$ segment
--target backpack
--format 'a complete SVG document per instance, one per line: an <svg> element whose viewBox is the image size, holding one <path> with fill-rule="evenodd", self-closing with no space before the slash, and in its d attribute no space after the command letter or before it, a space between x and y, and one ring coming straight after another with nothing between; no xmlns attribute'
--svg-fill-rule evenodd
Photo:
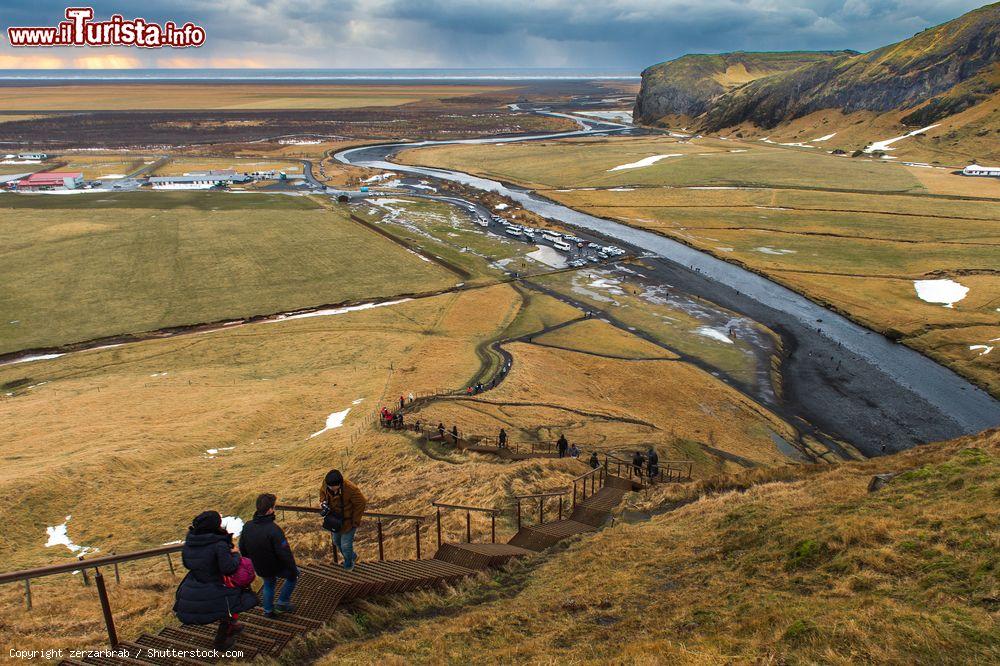
<svg viewBox="0 0 1000 666"><path fill-rule="evenodd" d="M327 512L323 516L322 529L332 532L340 531L343 526L345 509L344 496L344 490L342 486L340 497L340 511L337 512L327 508Z"/></svg>
<svg viewBox="0 0 1000 666"><path fill-rule="evenodd" d="M232 575L223 575L222 579L225 586L231 588L248 588L257 576L252 561L247 557L241 557L240 561L236 570Z"/></svg>

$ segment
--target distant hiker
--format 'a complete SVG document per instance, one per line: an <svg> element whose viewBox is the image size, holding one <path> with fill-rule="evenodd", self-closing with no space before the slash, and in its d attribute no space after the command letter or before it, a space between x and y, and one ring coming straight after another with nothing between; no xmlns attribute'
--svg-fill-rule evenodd
<svg viewBox="0 0 1000 666"><path fill-rule="evenodd" d="M467 395L472 395L473 391L473 387L472 386L468 386L466 390Z"/></svg>
<svg viewBox="0 0 1000 666"><path fill-rule="evenodd" d="M325 477L320 493L321 505L321 514L324 518L323 527L332 532L333 547L343 555L343 566L345 570L352 570L357 559L353 546L356 529L361 523L367 502L365 497L357 486L344 478L340 470L330 470Z"/></svg>
<svg viewBox="0 0 1000 666"><path fill-rule="evenodd" d="M506 448L507 444L508 436L504 428L501 428L498 435L498 448Z"/></svg>
<svg viewBox="0 0 1000 666"><path fill-rule="evenodd" d="M600 465L598 455L595 450L590 457L589 464L592 469L597 469Z"/></svg>
<svg viewBox="0 0 1000 666"><path fill-rule="evenodd" d="M650 447L647 452L646 457L647 472L650 479L654 479L659 473L658 464L658 455L653 447Z"/></svg>
<svg viewBox="0 0 1000 666"><path fill-rule="evenodd" d="M249 558L253 561L256 572L262 579L261 602L265 617L272 618L281 613L294 611L291 599L297 581L298 571L293 554L283 530L275 523L275 513L276 495L266 493L258 496L256 503L256 509L252 521L245 525L239 540L239 550L242 555ZM285 579L276 605L274 601L277 581L279 577Z"/></svg>
<svg viewBox="0 0 1000 666"><path fill-rule="evenodd" d="M413 391L409 392L409 393L407 397L409 403L411 404L415 401L415 397Z"/></svg>
<svg viewBox="0 0 1000 666"><path fill-rule="evenodd" d="M405 402L404 396L401 395L399 398L399 406L400 410L404 409L406 403Z"/></svg>
<svg viewBox="0 0 1000 666"><path fill-rule="evenodd" d="M635 475L641 478L644 461L643 455L640 451L636 451L633 456L632 462Z"/></svg>
<svg viewBox="0 0 1000 666"><path fill-rule="evenodd" d="M569 447L567 452L570 458L579 458L580 452L579 448L574 444Z"/></svg>
<svg viewBox="0 0 1000 666"><path fill-rule="evenodd" d="M421 423L419 419L417 419L414 424L414 431L418 433L422 432L421 431Z"/></svg>
<svg viewBox="0 0 1000 666"><path fill-rule="evenodd" d="M242 558L232 541L232 535L222 527L222 517L217 511L207 511L198 515L189 527L182 551L182 562L189 571L177 589L173 609L178 619L184 624L205 625L218 621L219 625L214 640L214 646L218 651L231 649L243 625L237 622L239 613L250 610L257 605L256 596L248 589L241 587L228 587L222 577L234 575L241 567Z"/></svg>
<svg viewBox="0 0 1000 666"><path fill-rule="evenodd" d="M562 433L557 441L558 458L563 458L566 456L566 452L568 448L568 441Z"/></svg>
<svg viewBox="0 0 1000 666"><path fill-rule="evenodd" d="M459 434L457 426L453 424L451 432L452 437L453 441L453 445L457 446L459 438Z"/></svg>
<svg viewBox="0 0 1000 666"><path fill-rule="evenodd" d="M446 431L445 426L440 421L437 428L440 441L445 442L445 435Z"/></svg>

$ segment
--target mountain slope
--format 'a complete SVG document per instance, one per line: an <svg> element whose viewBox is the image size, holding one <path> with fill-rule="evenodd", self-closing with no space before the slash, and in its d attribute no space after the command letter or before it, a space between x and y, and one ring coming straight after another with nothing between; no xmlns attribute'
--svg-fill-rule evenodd
<svg viewBox="0 0 1000 666"><path fill-rule="evenodd" d="M1000 432L994 431L864 462L828 467L792 467L754 470L690 485L656 489L613 526L539 559L516 565L473 588L450 592L433 602L424 596L405 609L364 609L364 617L343 627L343 637L359 637L336 645L318 664L443 663L561 663L986 664L1000 661L996 530L1000 525ZM881 491L868 491L873 474L898 472Z"/></svg>
<svg viewBox="0 0 1000 666"><path fill-rule="evenodd" d="M949 22L922 32L907 40L863 54L830 59L754 81L719 98L705 116L704 129L713 131L747 122L766 128L824 109L839 109L845 113L860 111L886 112L912 108L927 102L935 109L921 118L935 120L978 103L996 92L998 83L993 73L1000 58L1000 2L980 8ZM969 89L951 90L966 83Z"/></svg>
<svg viewBox="0 0 1000 666"><path fill-rule="evenodd" d="M752 81L778 73L838 57L843 57L855 52L820 52L799 51L795 52L738 52L718 54L693 54L652 66L643 71L641 88L634 111L634 117L639 121L652 123L666 116L698 116L709 110L713 101L728 91Z"/></svg>

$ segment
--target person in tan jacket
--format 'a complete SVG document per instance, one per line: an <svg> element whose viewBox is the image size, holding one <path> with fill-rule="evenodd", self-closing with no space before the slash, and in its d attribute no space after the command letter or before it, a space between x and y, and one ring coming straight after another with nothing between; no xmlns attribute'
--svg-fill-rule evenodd
<svg viewBox="0 0 1000 666"><path fill-rule="evenodd" d="M343 565L345 570L352 570L357 560L353 547L355 533L362 520L367 502L366 498L357 486L344 478L340 470L332 470L327 473L322 486L320 494L322 514L324 518L324 527L332 532L333 546L343 555Z"/></svg>

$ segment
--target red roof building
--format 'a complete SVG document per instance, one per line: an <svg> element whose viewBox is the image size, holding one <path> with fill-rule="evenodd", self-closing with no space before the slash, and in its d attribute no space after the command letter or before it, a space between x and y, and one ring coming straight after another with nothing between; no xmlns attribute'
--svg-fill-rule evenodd
<svg viewBox="0 0 1000 666"><path fill-rule="evenodd" d="M83 174L79 172L38 172L17 181L13 184L19 189L60 188L65 188L72 189L81 185L83 180Z"/></svg>

